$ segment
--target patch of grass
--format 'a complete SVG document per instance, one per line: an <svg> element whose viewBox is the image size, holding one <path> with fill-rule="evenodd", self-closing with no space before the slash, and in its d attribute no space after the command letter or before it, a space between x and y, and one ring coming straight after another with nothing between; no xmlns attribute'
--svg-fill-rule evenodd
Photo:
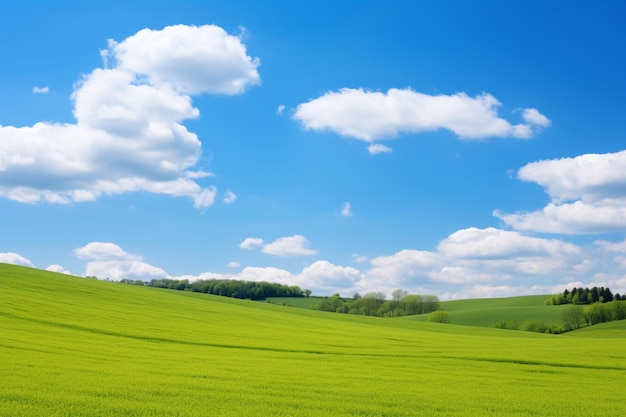
<svg viewBox="0 0 626 417"><path fill-rule="evenodd" d="M303 308L307 309L316 303L319 299L324 297L311 296L309 297L270 297L260 302L265 302L278 305L289 306L299 308Z"/></svg>
<svg viewBox="0 0 626 417"><path fill-rule="evenodd" d="M0 263L0 415L9 417L26 416L342 416L563 416L624 416L623 387L626 380L626 352L623 338L567 337L475 327L327 313L196 293L148 288L84 279Z"/></svg>
<svg viewBox="0 0 626 417"><path fill-rule="evenodd" d="M606 338L615 338L626 339L626 320L619 320L606 323L597 324L592 326L585 327L571 332L566 333L566 335L576 337Z"/></svg>

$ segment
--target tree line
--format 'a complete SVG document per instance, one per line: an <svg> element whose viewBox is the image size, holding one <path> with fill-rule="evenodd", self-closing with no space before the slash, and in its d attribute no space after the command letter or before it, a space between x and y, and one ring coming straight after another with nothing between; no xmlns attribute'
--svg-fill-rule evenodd
<svg viewBox="0 0 626 417"><path fill-rule="evenodd" d="M546 304L549 305L575 304L577 305L584 304L603 303L610 302L614 300L619 301L626 300L626 295L621 295L618 293L613 295L610 289L603 287L584 288L574 288L570 291L566 289L563 293L552 296L550 299L546 300Z"/></svg>
<svg viewBox="0 0 626 417"><path fill-rule="evenodd" d="M433 312L439 309L439 300L437 296L431 295L426 295L410 294L405 290L398 289L393 292L391 300L387 300L385 294L381 292L373 292L367 293L362 296L357 293L351 298L342 298L339 294L335 294L331 297L320 298L310 309L349 314L384 317L394 317L427 313Z"/></svg>
<svg viewBox="0 0 626 417"><path fill-rule="evenodd" d="M310 297L311 291L307 289L303 290L298 286L292 286L275 283L221 279L199 280L191 283L186 279L179 280L173 279L154 279L148 282L127 279L120 281L123 283L178 290L204 293L242 299L263 300L269 297Z"/></svg>

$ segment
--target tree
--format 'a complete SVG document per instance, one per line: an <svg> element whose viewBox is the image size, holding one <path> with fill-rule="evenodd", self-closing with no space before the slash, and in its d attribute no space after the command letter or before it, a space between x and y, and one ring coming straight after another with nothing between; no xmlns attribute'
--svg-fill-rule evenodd
<svg viewBox="0 0 626 417"><path fill-rule="evenodd" d="M573 330L578 329L582 326L585 321L584 319L583 306L573 305L566 309L561 313L561 317L563 321L566 330Z"/></svg>
<svg viewBox="0 0 626 417"><path fill-rule="evenodd" d="M450 323L449 315L446 311L440 310L436 310L432 312L431 312L428 318L429 322L442 323Z"/></svg>
<svg viewBox="0 0 626 417"><path fill-rule="evenodd" d="M307 296L307 298L311 295L312 291L309 289L305 289L304 292L306 298Z"/></svg>
<svg viewBox="0 0 626 417"><path fill-rule="evenodd" d="M403 315L401 312L401 304L404 298L408 295L408 291L400 289L399 289L392 291L392 300L394 304L393 308L394 314L394 315L398 316Z"/></svg>

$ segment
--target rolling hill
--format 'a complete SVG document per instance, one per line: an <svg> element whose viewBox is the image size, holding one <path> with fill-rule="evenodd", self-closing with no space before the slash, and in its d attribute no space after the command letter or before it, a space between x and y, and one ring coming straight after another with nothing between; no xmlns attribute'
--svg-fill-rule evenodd
<svg viewBox="0 0 626 417"><path fill-rule="evenodd" d="M579 337L550 335L475 327L335 314L188 292L141 287L81 278L0 263L0 416L413 416L417 415L440 416L623 416L626 410L622 400L626 381L626 353L623 334L612 330L606 339L600 331Z"/></svg>

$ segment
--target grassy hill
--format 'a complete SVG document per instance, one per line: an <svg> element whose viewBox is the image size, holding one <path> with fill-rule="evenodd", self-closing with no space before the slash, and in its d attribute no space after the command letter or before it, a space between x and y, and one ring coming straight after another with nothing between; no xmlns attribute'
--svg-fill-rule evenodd
<svg viewBox="0 0 626 417"><path fill-rule="evenodd" d="M561 325L562 321L560 317L563 309L568 307L566 305L556 306L547 306L543 304L551 295L538 295L502 298L457 300L441 302L441 309L449 313L451 323L462 325L485 327L493 327L497 323L503 321L514 322L520 325L527 321L535 321L551 325ZM404 318L409 320L428 321L428 315L422 315Z"/></svg>
<svg viewBox="0 0 626 417"><path fill-rule="evenodd" d="M626 375L626 353L623 336L605 338L591 334L586 337L569 337L483 328L335 314L193 293L133 286L74 277L0 263L0 416L17 416L433 416L623 416L626 411L623 398Z"/></svg>

